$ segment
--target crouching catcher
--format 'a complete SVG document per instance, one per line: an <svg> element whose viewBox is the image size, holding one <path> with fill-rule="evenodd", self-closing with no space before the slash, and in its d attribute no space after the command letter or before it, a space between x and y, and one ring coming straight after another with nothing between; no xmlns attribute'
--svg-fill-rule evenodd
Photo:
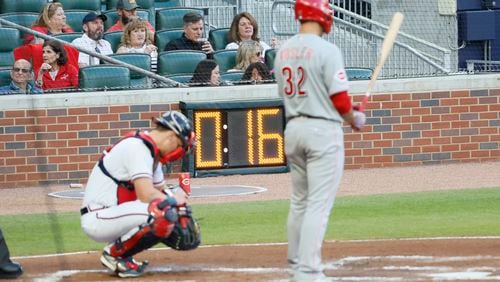
<svg viewBox="0 0 500 282"><path fill-rule="evenodd" d="M128 134L104 152L93 169L88 181L81 210L81 229L94 241L107 243L100 259L101 263L121 277L136 277L142 275L149 263L145 261L136 261L133 256L161 242L177 250L192 250L200 244L200 230L196 221L192 216L191 209L187 204L187 193L182 189L165 193L163 189L165 185L161 164L177 160L191 152L195 144L195 136L191 122L179 112L169 111L154 120L156 127L150 131L137 131Z"/></svg>

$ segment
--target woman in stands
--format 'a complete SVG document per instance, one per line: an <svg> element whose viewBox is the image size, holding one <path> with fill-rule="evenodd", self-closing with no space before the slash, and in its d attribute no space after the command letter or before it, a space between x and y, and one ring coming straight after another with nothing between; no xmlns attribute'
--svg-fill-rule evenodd
<svg viewBox="0 0 500 282"><path fill-rule="evenodd" d="M240 47L238 50L236 57L236 66L232 69L228 71L245 71L251 63L262 62L262 48L260 44L256 41L251 40L249 41L242 42Z"/></svg>
<svg viewBox="0 0 500 282"><path fill-rule="evenodd" d="M156 72L157 68L157 63L158 55L157 48L154 44L154 36L147 26L147 22L139 18L140 19L135 19L128 23L125 27L125 29L121 39L121 43L119 48L116 53L143 53L147 54L151 56L151 71Z"/></svg>
<svg viewBox="0 0 500 282"><path fill-rule="evenodd" d="M196 68L192 78L188 83L194 86L220 86L220 73L218 64L213 60L207 59L199 62Z"/></svg>
<svg viewBox="0 0 500 282"><path fill-rule="evenodd" d="M268 82L272 82L272 77L267 66L263 63L261 62L257 62L249 65L247 69L245 71L242 77L241 81L244 82L261 83Z"/></svg>
<svg viewBox="0 0 500 282"><path fill-rule="evenodd" d="M78 85L78 71L76 67L68 63L68 59L66 51L62 44L54 40L44 41L43 48L43 63L38 71L38 74L36 82L37 85L45 90L49 89L76 88Z"/></svg>
<svg viewBox="0 0 500 282"><path fill-rule="evenodd" d="M62 4L57 2L53 2L46 5L37 20L31 28L36 31L49 35L53 35L57 34L70 32L74 32L74 30L66 24L66 16L65 16ZM38 38L31 34L26 34L24 41L25 44L43 43L45 39Z"/></svg>
<svg viewBox="0 0 500 282"><path fill-rule="evenodd" d="M278 43L276 38L271 38L271 46L260 40L258 36L258 25L256 20L250 13L246 12L242 12L234 17L229 30L228 39L229 43L226 47L226 49L237 49L241 46L242 42L249 41L253 40L258 42L263 50L262 57L268 49L276 48Z"/></svg>

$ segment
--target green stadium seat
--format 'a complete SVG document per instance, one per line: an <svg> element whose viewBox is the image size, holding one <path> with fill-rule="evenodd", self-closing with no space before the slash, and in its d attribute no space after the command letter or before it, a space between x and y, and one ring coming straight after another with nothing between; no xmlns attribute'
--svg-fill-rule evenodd
<svg viewBox="0 0 500 282"><path fill-rule="evenodd" d="M240 82L242 77L244 73L243 71L230 71L232 72L221 73L220 78L221 81L238 82Z"/></svg>
<svg viewBox="0 0 500 282"><path fill-rule="evenodd" d="M190 12L198 13L203 16L204 14L204 9L179 7L177 8L165 8L156 10L156 30L169 29L182 29L184 24L183 23L183 16Z"/></svg>
<svg viewBox="0 0 500 282"><path fill-rule="evenodd" d="M154 7L154 0L136 0L136 2L140 9L149 9L153 7ZM105 0L106 4L107 10L116 9L116 3L119 1L117 0ZM70 1L72 0L68 0Z"/></svg>
<svg viewBox="0 0 500 282"><path fill-rule="evenodd" d="M115 8L112 10L108 10L102 13L107 16L107 20L104 24L104 29L105 31L109 29L110 27L116 23L119 17ZM154 12L147 10L141 9L137 9L137 14L141 19L148 20L154 28L155 25L154 19Z"/></svg>
<svg viewBox="0 0 500 282"><path fill-rule="evenodd" d="M11 78L10 74L11 70L11 67L3 67L1 68L0 69L0 87L8 85L11 83Z"/></svg>
<svg viewBox="0 0 500 282"><path fill-rule="evenodd" d="M53 36L57 38L65 41L71 43L74 39L82 37L83 33L84 32L73 32L71 33L62 33L54 35Z"/></svg>
<svg viewBox="0 0 500 282"><path fill-rule="evenodd" d="M120 66L104 65L98 65L94 66L90 66L84 67L79 69L79 88L80 88L86 91L96 91L105 89L110 90L126 89L130 88L130 73L128 68Z"/></svg>
<svg viewBox="0 0 500 282"><path fill-rule="evenodd" d="M229 28L219 28L217 29L213 29L209 31L209 34L208 39L211 43L215 51L226 49L225 48L228 43L228 40Z"/></svg>
<svg viewBox="0 0 500 282"><path fill-rule="evenodd" d="M65 10L66 22L75 32L83 32L82 25L82 21L85 16L90 12L92 11L88 10Z"/></svg>
<svg viewBox="0 0 500 282"><path fill-rule="evenodd" d="M373 72L373 70L369 68L347 67L346 67L345 70L346 70L346 74L349 80L370 80Z"/></svg>
<svg viewBox="0 0 500 282"><path fill-rule="evenodd" d="M96 12L100 11L101 5L101 0L57 0L57 2L60 2L63 6L65 11L68 10L74 9L81 10L91 10Z"/></svg>
<svg viewBox="0 0 500 282"><path fill-rule="evenodd" d="M265 53L264 61L267 66L270 72L271 71L274 69L274 62L277 50L278 49L268 49Z"/></svg>
<svg viewBox="0 0 500 282"><path fill-rule="evenodd" d="M174 51L166 51L159 53L158 64L158 75L165 75L184 74L193 73L198 63L203 60L207 58L205 53L200 51L188 50L178 50Z"/></svg>
<svg viewBox="0 0 500 282"><path fill-rule="evenodd" d="M169 8L178 7L182 6L182 5L180 0L155 0L154 2L154 6L156 9L165 8Z"/></svg>
<svg viewBox="0 0 500 282"><path fill-rule="evenodd" d="M14 60L13 50L19 46L22 45L22 41L20 37L20 31L14 28L0 28L0 42L2 42L0 45L0 67L12 67Z"/></svg>
<svg viewBox="0 0 500 282"><path fill-rule="evenodd" d="M165 47L169 42L173 40L181 37L184 31L183 29L172 29L168 30L161 30L156 32L155 35L155 44L158 48L159 51L163 51Z"/></svg>
<svg viewBox="0 0 500 282"><path fill-rule="evenodd" d="M110 42L113 52L116 52L119 47L121 40L122 34L123 36L123 31L113 31L115 32L110 32L104 33L103 38L109 42Z"/></svg>
<svg viewBox="0 0 500 282"><path fill-rule="evenodd" d="M46 0L0 0L0 13L24 12L28 12L39 13L43 10L43 7L49 2Z"/></svg>
<svg viewBox="0 0 500 282"><path fill-rule="evenodd" d="M173 75L165 76L168 78L180 83L184 83L182 84L188 83L191 79L193 75L194 74L176 74L178 75Z"/></svg>
<svg viewBox="0 0 500 282"><path fill-rule="evenodd" d="M27 12L20 12L18 13L12 13L4 14L0 15L0 18L20 25L26 27L30 28L37 19L38 18L38 14L37 13ZM20 38L23 38L25 33L24 32L20 32Z"/></svg>
<svg viewBox="0 0 500 282"><path fill-rule="evenodd" d="M234 50L220 50L213 53L213 57L219 66L220 72L222 73L226 72L231 69L232 69L236 66L236 62L237 50L232 49Z"/></svg>
<svg viewBox="0 0 500 282"><path fill-rule="evenodd" d="M151 58L148 54L140 53L124 53L120 54L113 54L109 56L115 59L133 65L148 71L151 71ZM131 71L130 74L130 83L132 88L143 88L151 86L151 79L145 75L137 72Z"/></svg>

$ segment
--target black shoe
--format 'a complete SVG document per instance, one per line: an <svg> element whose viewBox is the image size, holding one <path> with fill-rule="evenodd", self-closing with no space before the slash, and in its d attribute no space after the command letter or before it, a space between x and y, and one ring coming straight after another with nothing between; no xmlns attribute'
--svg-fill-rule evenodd
<svg viewBox="0 0 500 282"><path fill-rule="evenodd" d="M17 263L13 262L7 262L7 263L0 265L0 279L13 279L19 277L23 272L21 265Z"/></svg>

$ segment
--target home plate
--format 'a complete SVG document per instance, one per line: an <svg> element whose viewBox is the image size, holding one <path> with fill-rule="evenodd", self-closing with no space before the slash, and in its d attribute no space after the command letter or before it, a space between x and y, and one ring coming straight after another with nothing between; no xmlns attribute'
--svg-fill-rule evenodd
<svg viewBox="0 0 500 282"><path fill-rule="evenodd" d="M262 187L241 185L201 185L199 186L192 186L190 198L197 198L217 196L217 197L224 196L237 196L253 194L260 193L268 190ZM52 197L68 199L83 199L84 193L84 189L74 189L57 192L47 194Z"/></svg>

